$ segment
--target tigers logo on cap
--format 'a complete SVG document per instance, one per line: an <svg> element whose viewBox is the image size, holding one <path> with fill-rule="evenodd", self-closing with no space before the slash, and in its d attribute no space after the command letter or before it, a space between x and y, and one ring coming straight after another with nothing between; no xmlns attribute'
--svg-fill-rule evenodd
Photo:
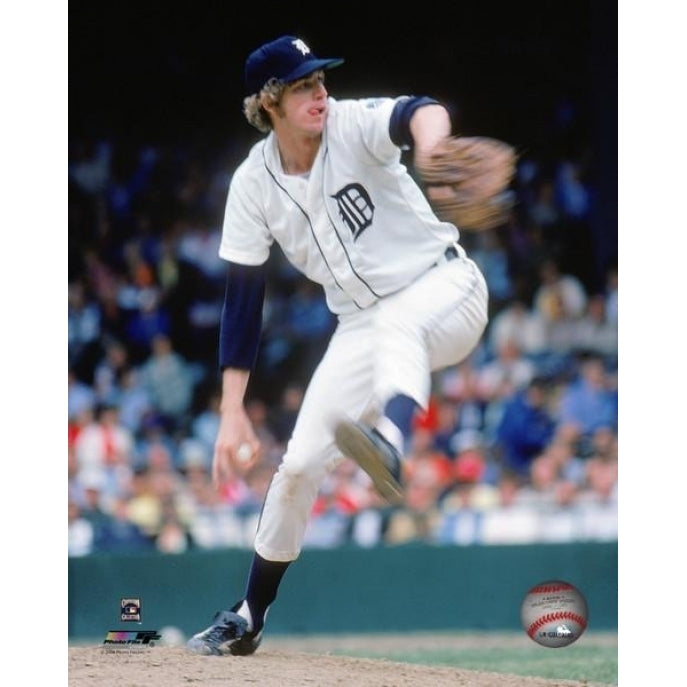
<svg viewBox="0 0 687 687"><path fill-rule="evenodd" d="M249 94L259 93L268 81L272 79L288 83L304 77L318 70L327 70L340 65L344 62L343 58L319 58L313 54L308 45L300 38L293 36L283 36L261 46L251 53L246 61L244 75L247 90Z"/></svg>

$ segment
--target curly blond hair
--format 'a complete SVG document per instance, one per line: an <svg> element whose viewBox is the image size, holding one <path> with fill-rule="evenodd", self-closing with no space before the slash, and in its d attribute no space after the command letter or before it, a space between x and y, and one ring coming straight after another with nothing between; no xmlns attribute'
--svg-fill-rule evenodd
<svg viewBox="0 0 687 687"><path fill-rule="evenodd" d="M277 106L281 100L283 94L287 84L274 78L268 81L259 93L251 95L245 98L243 102L243 112L248 122L253 126L263 133L267 133L271 131L273 127L271 119L269 114L262 104L263 97L269 100L273 105Z"/></svg>

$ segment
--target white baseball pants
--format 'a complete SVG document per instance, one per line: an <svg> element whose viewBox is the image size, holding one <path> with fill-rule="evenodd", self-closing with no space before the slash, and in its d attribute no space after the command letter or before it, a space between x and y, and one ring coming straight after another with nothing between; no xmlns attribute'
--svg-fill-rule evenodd
<svg viewBox="0 0 687 687"><path fill-rule="evenodd" d="M342 460L333 438L333 425L341 418L374 420L388 399L398 394L408 395L426 409L431 389L431 372L461 362L475 348L486 326L488 298L486 283L476 264L459 249L459 257L431 268L405 289L381 300L368 309L341 317L329 345L308 386L294 430L281 464L268 490L255 540L255 551L265 559L276 561L292 561L299 555L308 518L324 476Z"/></svg>

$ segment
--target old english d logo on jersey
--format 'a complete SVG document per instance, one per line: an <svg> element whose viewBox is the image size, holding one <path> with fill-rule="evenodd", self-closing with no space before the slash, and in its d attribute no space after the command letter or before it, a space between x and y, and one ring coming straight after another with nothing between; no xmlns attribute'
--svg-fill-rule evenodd
<svg viewBox="0 0 687 687"><path fill-rule="evenodd" d="M343 220L352 232L354 241L358 238L363 231L372 224L374 212L374 206L369 195L363 186L358 183L350 183L331 197L335 199L338 205L339 213Z"/></svg>

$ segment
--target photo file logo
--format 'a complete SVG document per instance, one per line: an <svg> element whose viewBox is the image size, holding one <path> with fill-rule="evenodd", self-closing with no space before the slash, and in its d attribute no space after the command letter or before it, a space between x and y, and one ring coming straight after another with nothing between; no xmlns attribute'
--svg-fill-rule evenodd
<svg viewBox="0 0 687 687"><path fill-rule="evenodd" d="M103 650L110 652L126 652L146 650L155 646L155 641L161 639L161 635L155 630L122 631L116 630L110 630L107 634L103 642Z"/></svg>

